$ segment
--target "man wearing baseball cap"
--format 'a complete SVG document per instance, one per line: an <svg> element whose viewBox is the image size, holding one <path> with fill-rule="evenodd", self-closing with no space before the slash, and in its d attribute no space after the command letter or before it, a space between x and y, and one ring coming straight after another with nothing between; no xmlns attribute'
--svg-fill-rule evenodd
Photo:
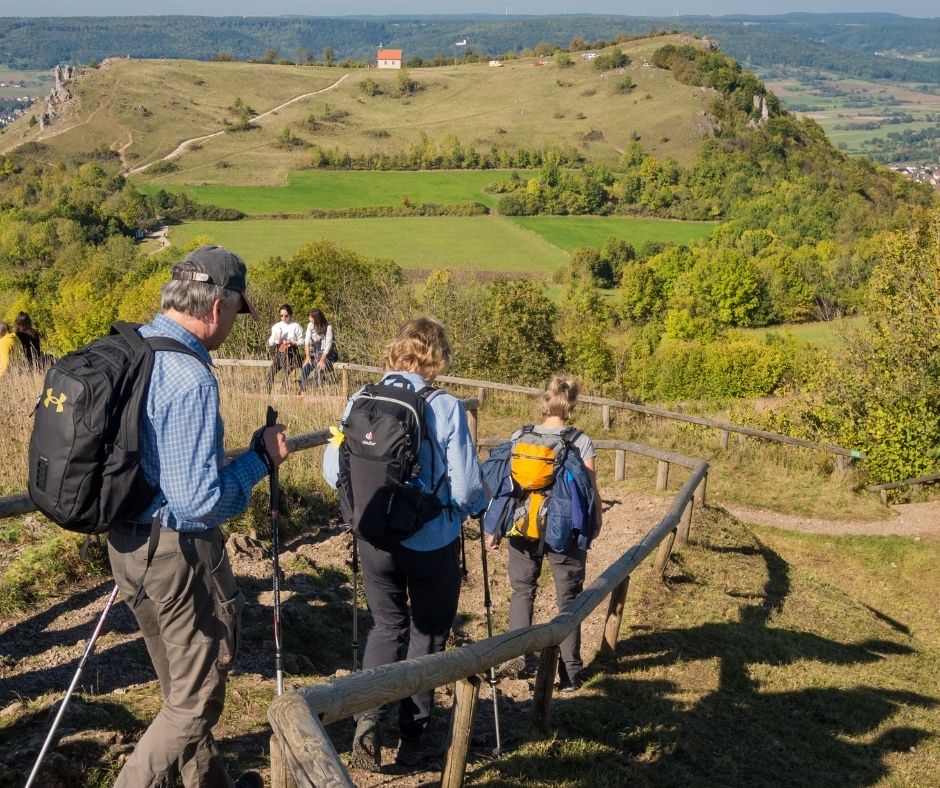
<svg viewBox="0 0 940 788"><path fill-rule="evenodd" d="M160 314L138 330L142 337L169 337L185 345L193 354L157 350L141 428L141 466L149 482L160 490L138 519L109 531L109 558L120 592L138 621L161 686L164 704L124 765L115 785L119 788L146 788L174 783L178 774L186 787L262 786L256 773L246 773L233 784L211 732L223 709L227 674L235 654L244 598L236 583L219 526L245 510L253 486L288 456L283 425L257 430L248 451L226 462L218 390L209 353L223 344L240 312L259 319L246 294L246 267L241 258L220 246L203 246L173 268L172 277L162 290Z"/></svg>

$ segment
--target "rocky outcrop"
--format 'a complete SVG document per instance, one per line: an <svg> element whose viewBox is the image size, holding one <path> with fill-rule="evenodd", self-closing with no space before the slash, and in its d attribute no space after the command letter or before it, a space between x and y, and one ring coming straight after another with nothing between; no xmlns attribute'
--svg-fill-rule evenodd
<svg viewBox="0 0 940 788"><path fill-rule="evenodd" d="M754 112L759 113L759 117L752 117L748 123L748 127L752 129L756 129L765 125L770 116L767 101L764 95L754 94L753 99Z"/></svg>
<svg viewBox="0 0 940 788"><path fill-rule="evenodd" d="M55 83L45 102L45 108L39 117L40 128L45 128L51 125L60 114L63 105L72 99L72 93L69 86L76 76L75 67L68 65L59 65L54 69Z"/></svg>

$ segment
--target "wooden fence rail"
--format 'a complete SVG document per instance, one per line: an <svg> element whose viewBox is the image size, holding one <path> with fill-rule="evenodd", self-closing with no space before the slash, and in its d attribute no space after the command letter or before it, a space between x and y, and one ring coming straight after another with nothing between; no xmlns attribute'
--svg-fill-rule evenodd
<svg viewBox="0 0 940 788"><path fill-rule="evenodd" d="M379 667L290 692L273 700L268 714L274 734L272 742L272 788L351 785L343 767L322 726L435 687L456 683L463 702L455 704L448 741L447 761L444 768L442 784L446 788L462 785L467 757L468 735L480 674L524 654L541 652L534 710L540 723L546 723L551 703L553 668L557 660L557 646L594 610L610 596L601 654L611 654L616 646L630 575L654 549L660 549L653 570L661 574L680 529L686 529L696 491L704 484L708 467L705 461L670 454L671 461L692 469L664 517L636 544L611 565L551 621L498 635L460 648ZM629 451L630 443L611 441L615 450Z"/></svg>
<svg viewBox="0 0 940 788"><path fill-rule="evenodd" d="M886 483L868 486L865 489L872 492L880 492L883 503L887 504L887 491L904 487L922 484L928 484L936 482L940 482L940 472L935 472L924 476Z"/></svg>
<svg viewBox="0 0 940 788"><path fill-rule="evenodd" d="M865 458L863 452L826 443L813 442L763 430L707 418L680 413L629 402L581 394L579 402L601 406L604 428L609 430L611 422L611 409L620 409L671 420L700 425L720 431L720 445L723 450L727 450L729 433L734 433L799 447L823 451L844 458L849 462ZM487 381L443 375L437 378L438 382L476 388L481 401L486 389L537 396L543 392L541 388L504 384ZM334 365L341 375L341 387L344 397L348 397L350 386L349 372L379 374L383 371L381 367L341 362ZM219 366L270 366L270 361L256 360L236 360L216 359L213 363Z"/></svg>

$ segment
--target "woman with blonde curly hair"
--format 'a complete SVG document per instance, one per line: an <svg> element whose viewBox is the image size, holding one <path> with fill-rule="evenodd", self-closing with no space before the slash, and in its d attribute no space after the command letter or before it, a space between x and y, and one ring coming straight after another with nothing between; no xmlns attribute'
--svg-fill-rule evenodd
<svg viewBox="0 0 940 788"><path fill-rule="evenodd" d="M359 546L366 597L373 620L363 655L363 669L443 651L457 608L461 579L459 564L459 534L462 518L482 510L486 504L476 452L461 403L446 391L438 390L426 398L424 431L428 439L422 441L418 452L419 486L436 494L442 510L408 538L385 549L360 539ZM409 319L385 350L383 385L406 386L417 392L429 386L448 365L452 354L443 326L429 317ZM443 751L443 740L428 729L434 691L423 691L401 701L398 718L400 741L395 763L411 768ZM356 767L378 772L381 764L380 708L358 715L350 762ZM339 446L330 445L324 455L324 479L335 488L339 473ZM350 400L342 417L345 424L353 403L362 393L361 389Z"/></svg>

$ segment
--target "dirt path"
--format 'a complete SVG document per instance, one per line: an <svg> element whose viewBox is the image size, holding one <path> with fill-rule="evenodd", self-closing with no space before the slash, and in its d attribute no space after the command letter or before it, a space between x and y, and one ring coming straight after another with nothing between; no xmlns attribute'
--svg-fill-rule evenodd
<svg viewBox="0 0 940 788"><path fill-rule="evenodd" d="M142 172L161 161L168 161L179 156L190 146L195 143L199 143L226 134L226 129L214 133L185 140L166 156L133 169L125 169L125 175L131 175ZM300 95L290 99L274 108L252 118L249 123L253 124L276 113L285 107L302 100L333 90L349 77L348 72L330 85L320 90Z"/></svg>
<svg viewBox="0 0 940 788"><path fill-rule="evenodd" d="M873 521L848 521L828 520L802 515L787 514L759 509L739 504L719 503L725 510L742 522L809 533L836 535L896 535L920 538L940 538L940 502L904 504L891 506L891 516L883 520Z"/></svg>
<svg viewBox="0 0 940 788"><path fill-rule="evenodd" d="M51 721L49 704L62 696L112 586L110 578L98 578L18 620L0 623L0 716L16 734L0 740L0 784L15 784L26 776ZM72 701L50 764L53 771L45 785L81 786L81 770L116 762L131 751L141 730L122 711L126 703L157 695L156 683L133 617L123 604L116 605L81 680L82 696ZM351 588L346 572L350 558L350 537L334 528L326 527L289 542L283 549L282 623L288 635L285 650L286 685L288 689L347 672L350 665ZM228 541L233 567L249 603L243 616L242 646L229 692L235 699L270 691L272 675L270 558L258 543L237 535ZM646 533L668 507L668 499L629 493L613 488L604 490L605 530L589 554L588 582ZM266 768L267 737L266 703L253 703L249 713L237 710L237 699L216 732L229 759L241 765ZM486 637L478 529L468 523L466 548L468 571L452 640L454 646ZM489 557L496 632L505 630L509 592L505 549ZM506 723L512 729L524 720L532 693L529 682L508 678L501 683ZM418 786L439 778L439 773L397 774L389 770L380 775L353 773L356 785ZM590 616L583 626L583 654L588 665L598 649L606 608ZM546 621L555 614L550 573L546 572L536 604L535 621ZM492 721L488 688L482 696L477 738L491 749ZM353 724L346 722L329 727L339 752L349 750ZM437 703L444 711L451 703L448 687L437 692ZM385 763L393 762L395 742L390 728ZM368 614L360 599L360 632L367 630Z"/></svg>

